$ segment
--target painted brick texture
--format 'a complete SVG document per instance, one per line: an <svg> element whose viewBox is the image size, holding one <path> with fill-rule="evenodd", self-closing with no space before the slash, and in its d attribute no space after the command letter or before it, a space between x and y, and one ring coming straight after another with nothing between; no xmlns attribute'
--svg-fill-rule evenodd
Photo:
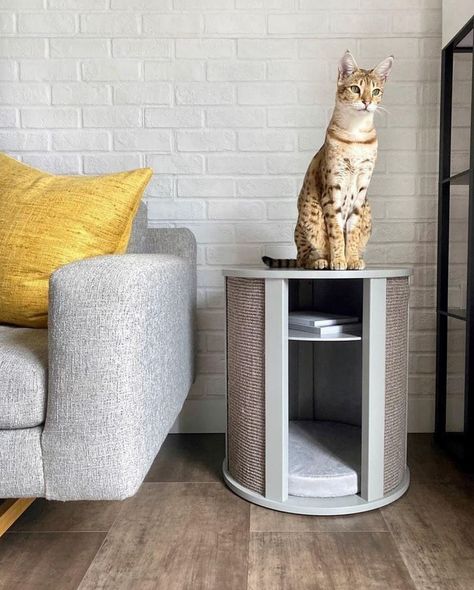
<svg viewBox="0 0 474 590"><path fill-rule="evenodd" d="M383 100L386 111L377 115L380 153L369 195L375 216L375 231L367 252L367 263L412 267L410 387L410 429L429 429L432 425L433 399L436 205L439 77L441 41L441 0L383 2L379 0L150 0L11 0L0 4L0 149L52 172L94 174L143 165L154 167L155 175L147 193L151 225L190 226L198 239L199 331L198 377L190 397L197 399L221 399L224 393L223 360L224 301L221 268L230 264L257 263L262 255L293 255L292 235L298 189L309 161L322 142L333 103L338 59L348 47L364 67L372 66L392 52L397 60ZM459 128L465 112L459 108Z"/></svg>

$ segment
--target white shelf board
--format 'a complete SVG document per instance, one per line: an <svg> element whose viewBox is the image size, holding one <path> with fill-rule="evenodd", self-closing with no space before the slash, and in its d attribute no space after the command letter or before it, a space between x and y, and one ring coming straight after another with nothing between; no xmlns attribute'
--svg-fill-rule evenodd
<svg viewBox="0 0 474 590"><path fill-rule="evenodd" d="M339 341L360 341L362 337L357 335L348 333L340 333L332 334L321 336L317 334L307 331L292 329L292 328L288 330L288 339L296 341L332 341L330 342Z"/></svg>
<svg viewBox="0 0 474 590"><path fill-rule="evenodd" d="M361 270L308 270L297 268L286 269L284 268L269 268L262 264L258 266L248 266L232 267L226 268L222 271L224 276L231 277L251 278L274 279L351 279L395 278L410 276L411 270L407 268L384 268L372 267Z"/></svg>

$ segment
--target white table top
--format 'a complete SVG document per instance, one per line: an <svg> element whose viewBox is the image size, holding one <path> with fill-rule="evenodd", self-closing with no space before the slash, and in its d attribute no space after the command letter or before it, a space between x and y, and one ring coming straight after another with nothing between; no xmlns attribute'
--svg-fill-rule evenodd
<svg viewBox="0 0 474 590"><path fill-rule="evenodd" d="M374 278L392 278L409 277L411 273L410 268L386 268L372 267L361 270L308 270L293 268L288 269L274 268L270 269L262 264L261 266L243 266L227 268L223 270L223 275L227 277L253 278L274 279L353 279L357 278L361 279Z"/></svg>

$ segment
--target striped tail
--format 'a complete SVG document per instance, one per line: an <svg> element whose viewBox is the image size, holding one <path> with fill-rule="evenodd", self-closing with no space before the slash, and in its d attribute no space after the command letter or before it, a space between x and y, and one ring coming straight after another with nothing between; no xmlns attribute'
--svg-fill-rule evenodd
<svg viewBox="0 0 474 590"><path fill-rule="evenodd" d="M297 268L297 259L275 259L267 256L263 256L262 259L263 263L270 268Z"/></svg>

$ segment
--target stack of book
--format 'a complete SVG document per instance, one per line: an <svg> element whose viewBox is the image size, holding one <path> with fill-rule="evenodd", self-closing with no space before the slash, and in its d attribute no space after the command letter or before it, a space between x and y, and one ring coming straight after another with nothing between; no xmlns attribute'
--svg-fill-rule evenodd
<svg viewBox="0 0 474 590"><path fill-rule="evenodd" d="M306 331L322 337L334 335L343 333L361 335L361 324L358 317L354 316L341 315L312 311L296 311L289 314L289 329Z"/></svg>

